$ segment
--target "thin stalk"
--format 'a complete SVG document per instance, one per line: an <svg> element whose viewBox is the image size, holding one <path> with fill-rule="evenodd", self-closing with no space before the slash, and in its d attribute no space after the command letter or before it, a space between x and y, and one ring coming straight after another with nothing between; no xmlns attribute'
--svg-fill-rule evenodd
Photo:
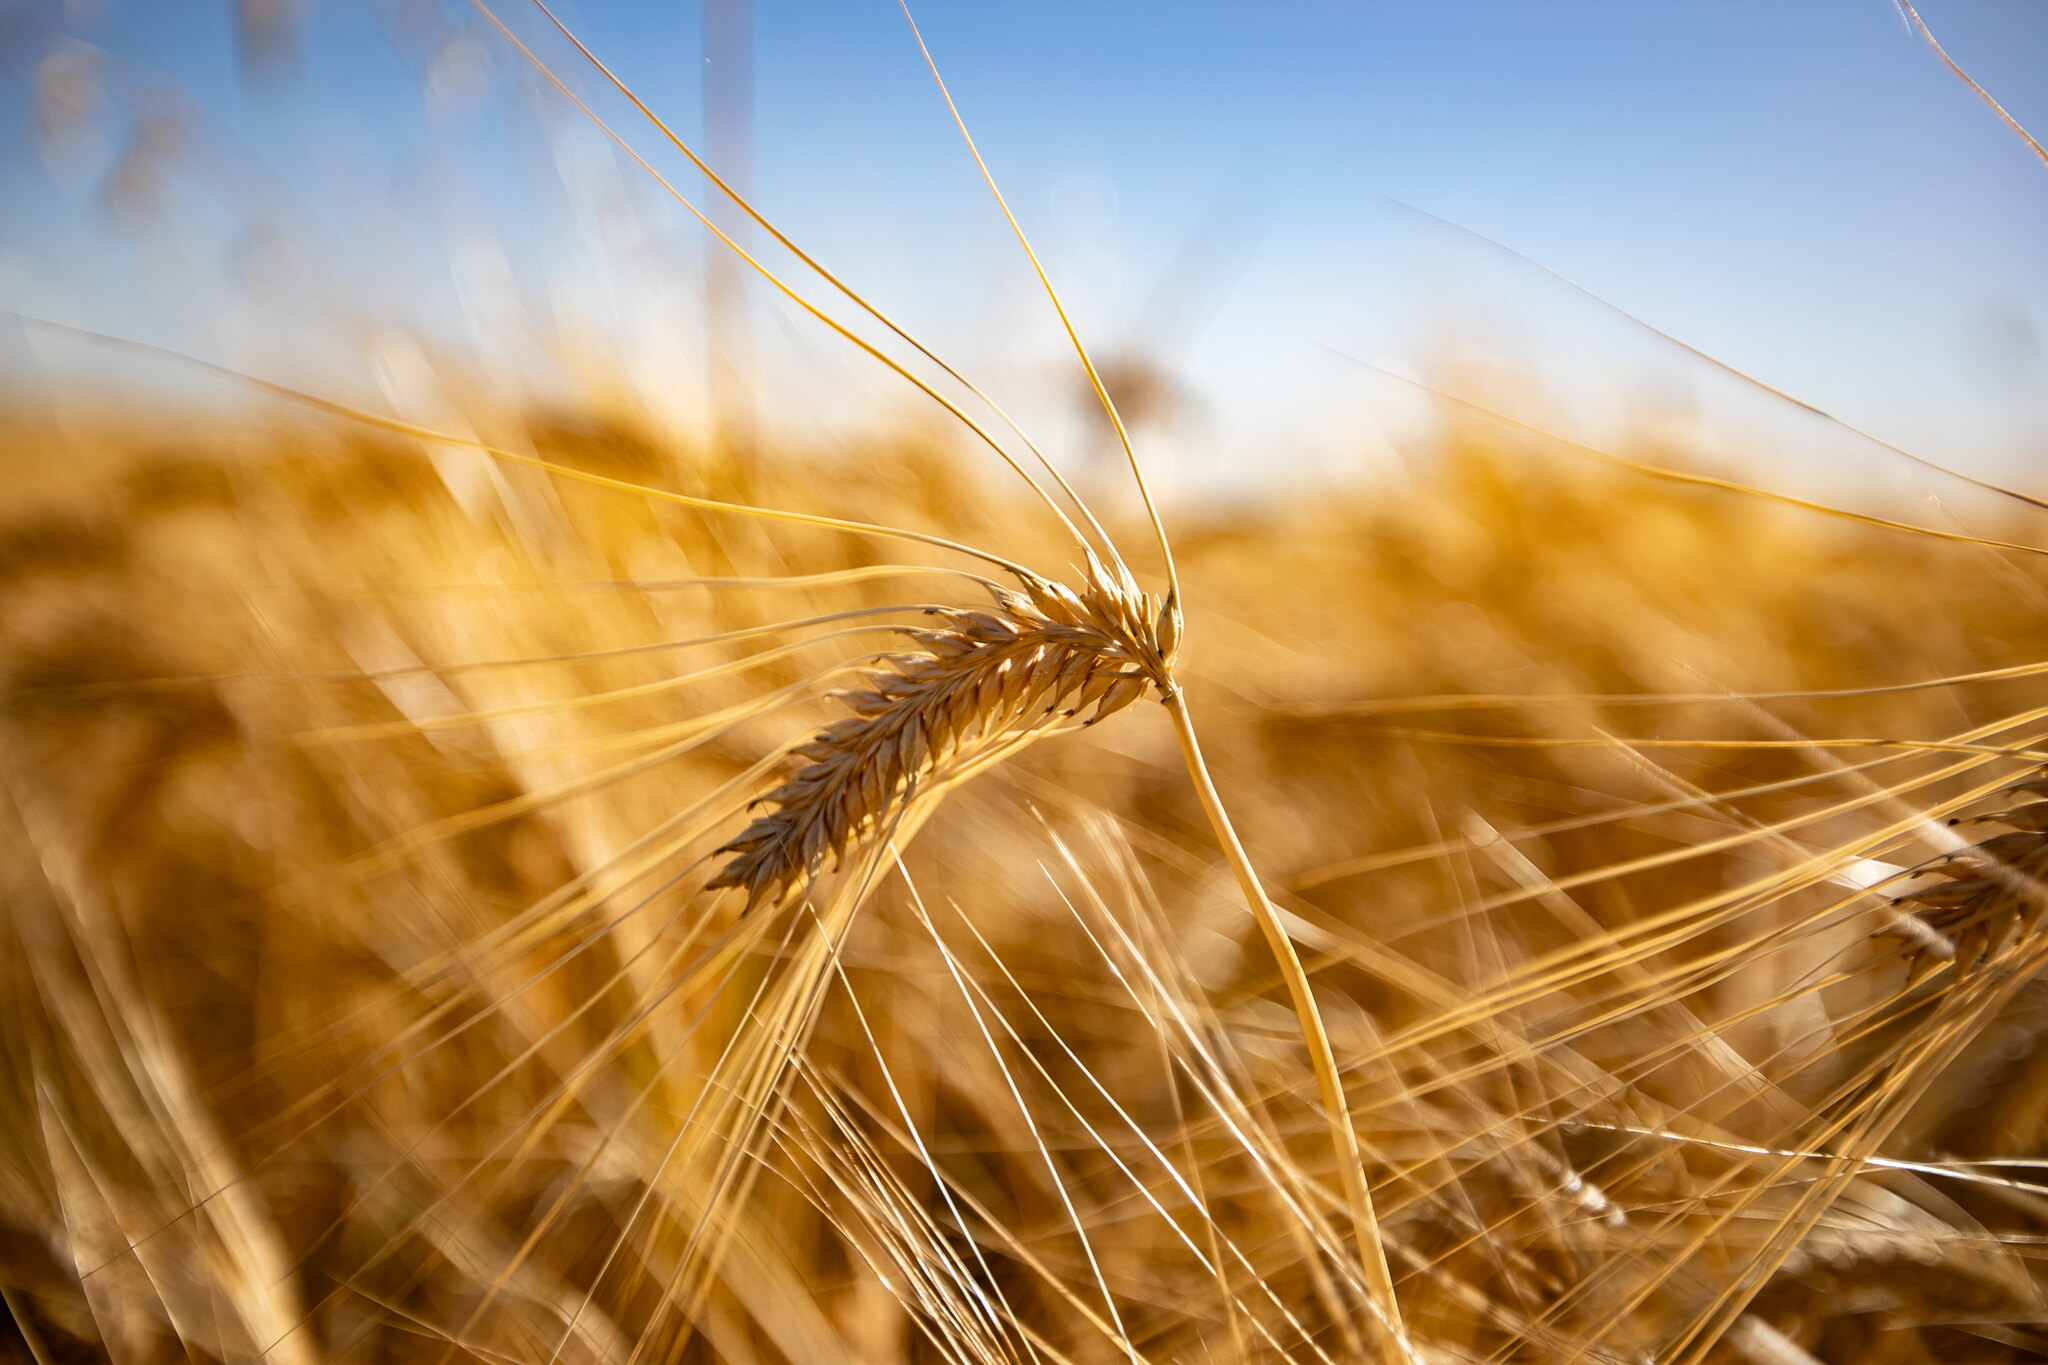
<svg viewBox="0 0 2048 1365"><path fill-rule="evenodd" d="M1392 1348L1389 1357L1413 1362L1416 1358L1403 1323L1370 1194L1364 1178L1363 1161L1331 1045L1302 964L1237 835L1204 761L1183 693L1176 684L1162 688L1162 701L1173 721L1186 767L1221 847L1281 970L1312 1062L1352 1222L1365 1284L1372 1299L1383 1335Z"/></svg>

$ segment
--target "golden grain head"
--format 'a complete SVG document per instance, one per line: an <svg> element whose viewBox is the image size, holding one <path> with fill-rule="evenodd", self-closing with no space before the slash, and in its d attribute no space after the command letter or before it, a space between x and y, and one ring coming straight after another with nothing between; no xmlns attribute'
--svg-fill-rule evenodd
<svg viewBox="0 0 2048 1365"><path fill-rule="evenodd" d="M1944 960L1953 961L1958 979L1997 956L2018 937L2032 934L2048 903L2048 800L2038 800L1971 818L1970 824L2002 823L2010 828L1948 855L1933 869L1949 880L1896 897L1892 905L1906 909L1932 934L1931 938L1896 929L1883 932L1905 939L1911 979L1917 980L1935 971ZM2006 788L2005 795L2048 795L2048 777L2039 777Z"/></svg>
<svg viewBox="0 0 2048 1365"><path fill-rule="evenodd" d="M1148 685L1171 688L1171 662L1180 632L1179 609L1140 592L1120 562L1113 574L1091 551L1086 558L1080 591L1034 575L1018 575L1021 590L992 586L992 608L927 610L946 624L908 631L921 648L889 656L868 673L862 685L839 694L851 713L825 726L792 752L795 772L752 804L775 806L717 852L732 855L707 886L746 889L748 911L804 883L858 842L886 828L924 785L1086 711L1088 726L1140 699Z"/></svg>

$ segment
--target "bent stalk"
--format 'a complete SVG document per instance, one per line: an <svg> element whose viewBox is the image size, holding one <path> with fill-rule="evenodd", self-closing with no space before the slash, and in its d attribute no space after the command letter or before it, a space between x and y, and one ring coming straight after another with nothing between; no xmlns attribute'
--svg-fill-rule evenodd
<svg viewBox="0 0 2048 1365"><path fill-rule="evenodd" d="M1205 764L1182 690L1176 685L1161 687L1162 701L1173 721L1183 758L1202 805L1247 902L1276 959L1290 995L1311 1058L1352 1222L1360 1262L1389 1358L1412 1361L1416 1358L1405 1331L1369 1190L1365 1182L1362 1159L1333 1052L1303 966L1236 833Z"/></svg>

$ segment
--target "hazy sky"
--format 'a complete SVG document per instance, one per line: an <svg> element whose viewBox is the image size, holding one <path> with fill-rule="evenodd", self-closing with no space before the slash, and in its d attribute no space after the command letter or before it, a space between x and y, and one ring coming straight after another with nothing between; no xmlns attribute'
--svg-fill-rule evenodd
<svg viewBox="0 0 2048 1365"><path fill-rule="evenodd" d="M1198 466L1241 472L1290 449L1339 460L1393 392L1336 352L1439 379L1488 373L1494 400L1520 383L1542 413L1718 415L1711 373L1653 349L1567 290L1412 208L1508 246L1662 329L1905 446L1976 468L2048 468L2048 169L1943 67L1886 0L1725 3L931 3L915 11L970 126L1093 341L1159 364L1188 396L1168 441ZM683 218L598 145L471 8L422 0L304 5L295 53L244 67L226 1L76 0L16 7L5 41L0 306L143 336L251 366L318 367L337 345L313 314L384 311L490 350L537 321L629 351L642 389L690 369L701 246ZM893 0L756 0L757 192L762 208L841 272L1059 430L1067 385L1055 328L960 145ZM701 125L700 11L692 4L579 1L561 15L687 137ZM2036 0L1927 0L1921 12L1951 53L2038 136L2048 131L2048 5ZM899 398L791 309L763 298L757 340L765 383L788 409ZM536 46L667 172L680 165L553 39ZM56 76L89 74L70 131L46 137ZM164 145L154 185L133 176L138 111ZM522 37L550 39L533 9L493 0Z"/></svg>

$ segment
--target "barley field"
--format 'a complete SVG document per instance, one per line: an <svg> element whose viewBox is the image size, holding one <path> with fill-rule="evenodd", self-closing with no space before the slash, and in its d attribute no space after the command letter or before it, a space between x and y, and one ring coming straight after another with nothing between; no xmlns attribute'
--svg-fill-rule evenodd
<svg viewBox="0 0 2048 1365"><path fill-rule="evenodd" d="M1154 500L1141 441L1066 481L980 395L755 225L764 262L925 406L837 448L682 431L601 387L535 400L446 382L437 417L366 405L19 316L10 327L130 367L4 387L0 441L0 1348L19 1361L664 1365L668 1362L2023 1361L2048 1357L2048 1003L2042 877L2048 876L2048 502L1930 467L1810 498L1640 442L1597 447L1442 392L1399 477L1282 486L1255 500ZM1886 478L1908 457L1862 441Z"/></svg>

